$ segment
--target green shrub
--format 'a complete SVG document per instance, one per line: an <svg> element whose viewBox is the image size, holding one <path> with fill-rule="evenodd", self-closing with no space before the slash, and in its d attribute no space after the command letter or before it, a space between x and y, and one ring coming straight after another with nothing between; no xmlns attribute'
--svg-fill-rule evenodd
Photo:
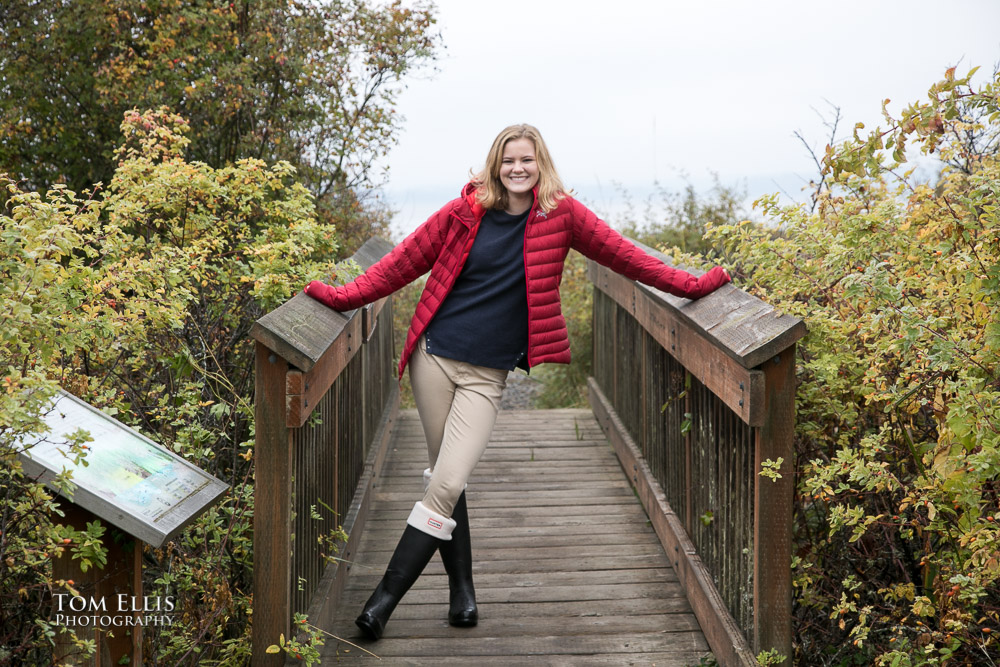
<svg viewBox="0 0 1000 667"><path fill-rule="evenodd" d="M22 474L12 450L16 435L39 432L39 409L59 386L112 414L231 485L231 492L174 541L145 553L146 593L176 598L175 624L146 631L147 656L161 664L245 663L252 590L253 348L248 329L262 313L282 302L310 279L329 276L338 242L333 228L316 222L312 197L295 179L291 165L247 160L219 169L184 160L186 122L165 110L127 113L121 129L126 141L117 152L117 169L106 193L96 192L83 198L60 187L43 194L23 191L4 178L11 199L0 221L0 446L3 509L0 520L0 662L42 664L50 662L49 596L65 584L51 580L51 558L60 552L55 540L64 530L52 508L52 493Z"/></svg>
<svg viewBox="0 0 1000 667"><path fill-rule="evenodd" d="M393 315L395 358L394 375L397 371L398 362L404 348L407 332L421 294L426 282L426 278L421 278L398 291L393 296ZM400 407L406 409L415 407L408 371L401 377L400 388Z"/></svg>
<svg viewBox="0 0 1000 667"><path fill-rule="evenodd" d="M773 225L745 223L710 228L709 238L737 258L736 283L808 323L808 333L798 346L796 542L794 564L798 665L872 665L993 664L1000 660L995 634L1000 624L1000 533L1000 321L1000 164L993 150L1000 132L999 77L977 90L951 71L931 89L928 103L914 104L865 138L857 127L854 138L828 150L824 167L834 190L821 192L815 214L800 206L781 206L775 197L763 197L755 204ZM935 184L921 183L901 164L908 146L937 157L944 166Z"/></svg>
<svg viewBox="0 0 1000 667"><path fill-rule="evenodd" d="M593 286L587 277L586 260L580 253L572 252L567 258L560 287L560 297L570 339L572 363L568 365L560 364L544 364L531 371L543 383L535 399L535 406L540 409L587 406L587 379L592 373L593 362L592 341L592 312Z"/></svg>
<svg viewBox="0 0 1000 667"><path fill-rule="evenodd" d="M100 299L89 288L97 273L83 261L67 261L96 225L99 215L99 203L80 199L63 189L55 189L44 195L21 192L5 177L0 185L11 190L10 214L0 217L0 664L45 664L51 661L51 645L58 630L48 621L49 599L53 593L69 592L72 583L52 580L52 560L64 554L63 533L58 525L52 494L41 484L25 476L13 447L15 439L41 430L40 416L60 381L72 381L71 375L50 371L70 362L78 349L99 346L101 329L112 324L92 315ZM71 455L78 458L84 454L81 438L71 449ZM81 654L91 654L95 646L80 642ZM63 486L68 482L64 474L58 482Z"/></svg>

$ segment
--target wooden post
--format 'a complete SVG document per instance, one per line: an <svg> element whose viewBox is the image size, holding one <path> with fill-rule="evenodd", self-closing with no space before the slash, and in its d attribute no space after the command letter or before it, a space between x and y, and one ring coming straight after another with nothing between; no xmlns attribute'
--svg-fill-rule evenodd
<svg viewBox="0 0 1000 667"><path fill-rule="evenodd" d="M285 654L266 654L266 647L277 643L280 635L289 638L292 612L291 584L292 570L292 529L290 503L292 496L292 457L286 413L286 379L289 363L257 341L255 365L255 492L254 515L254 567L258 574L254 578L254 595L252 629L252 663L255 667L261 665L283 665Z"/></svg>
<svg viewBox="0 0 1000 667"><path fill-rule="evenodd" d="M754 550L754 631L753 644L755 652L774 649L792 661L792 621L790 612L792 601L791 550L794 492L795 344L761 366L765 376L765 422L756 432L755 459ZM761 476L762 461L784 459L779 470L781 478L776 480Z"/></svg>
<svg viewBox="0 0 1000 667"><path fill-rule="evenodd" d="M90 635L95 641L98 650L87 660L74 655L75 649L62 632L57 634L54 661L89 667L109 667L126 664L138 667L142 664L142 625L126 625L125 617L137 618L140 614L134 601L143 601L141 567L142 541L135 539L123 544L105 533L102 543L107 550L107 563L103 568L91 567L85 573L81 570L79 560L72 559L69 547L53 563L53 579L74 582L70 585L81 594L81 607L71 606L69 595L58 594L53 603L53 616L58 626L73 627L78 638L85 639ZM66 515L59 522L79 530L85 530L87 523L101 520L95 514L73 503L60 499L60 507Z"/></svg>

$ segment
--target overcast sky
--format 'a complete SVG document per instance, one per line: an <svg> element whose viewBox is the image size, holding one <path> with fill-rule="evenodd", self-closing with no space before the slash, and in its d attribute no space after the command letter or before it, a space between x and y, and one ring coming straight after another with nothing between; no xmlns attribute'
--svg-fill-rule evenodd
<svg viewBox="0 0 1000 667"><path fill-rule="evenodd" d="M503 2L436 0L443 47L435 67L410 78L397 110L407 118L399 142L389 157L389 181L383 192L391 208L397 210L396 235L402 237L459 191L471 169L480 169L493 138L508 124L527 121L541 130L565 184L596 211L612 215L618 205L617 182L640 198L657 180L671 188L682 188L681 171L701 190L708 186L713 171L727 184L745 184L750 198L782 190L795 197L816 170L794 131L800 131L821 154L828 136L821 114L832 118L831 103L841 108L841 136L847 136L856 121L878 125L882 100L890 97L892 113L926 95L926 89L954 64L962 75L975 64L990 72L1000 59L1000 0L841 0L835 3L804 0L575 0L510 0Z"/></svg>

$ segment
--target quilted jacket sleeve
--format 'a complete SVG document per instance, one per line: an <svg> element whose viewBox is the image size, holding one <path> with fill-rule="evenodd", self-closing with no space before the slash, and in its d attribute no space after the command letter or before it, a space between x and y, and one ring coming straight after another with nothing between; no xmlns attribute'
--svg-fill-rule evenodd
<svg viewBox="0 0 1000 667"><path fill-rule="evenodd" d="M598 218L594 213L575 200L567 202L572 206L573 234L572 247L591 259L630 279L652 286L676 296L692 299L696 299L710 293L730 281L730 277L722 267L716 266L698 278L683 270L672 268L644 251Z"/></svg>
<svg viewBox="0 0 1000 667"><path fill-rule="evenodd" d="M451 208L446 206L431 217L385 256L353 281L341 286L331 286L319 281L311 281L303 291L311 297L338 311L355 309L389 295L415 280L430 270L443 245L446 226Z"/></svg>

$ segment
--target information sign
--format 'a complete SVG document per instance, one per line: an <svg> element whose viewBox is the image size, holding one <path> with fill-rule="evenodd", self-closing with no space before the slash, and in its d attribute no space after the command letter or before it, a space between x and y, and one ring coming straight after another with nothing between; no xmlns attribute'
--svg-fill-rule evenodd
<svg viewBox="0 0 1000 667"><path fill-rule="evenodd" d="M52 488L51 481L66 469L72 472L72 501L113 525L157 548L173 537L228 490L229 486L139 433L66 392L60 392L43 418L50 430L48 434L25 437L20 440L20 453L26 473L38 477ZM87 431L92 438L83 462L75 464L69 450L69 436L80 429Z"/></svg>

